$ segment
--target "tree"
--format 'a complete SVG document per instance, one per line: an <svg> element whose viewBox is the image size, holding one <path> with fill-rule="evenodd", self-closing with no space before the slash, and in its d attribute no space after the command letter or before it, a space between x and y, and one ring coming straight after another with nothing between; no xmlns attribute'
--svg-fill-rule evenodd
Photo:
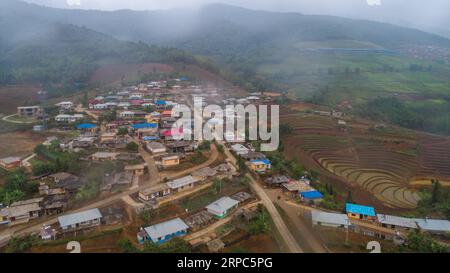
<svg viewBox="0 0 450 273"><path fill-rule="evenodd" d="M136 152L139 150L139 146L138 144L134 142L131 142L126 145L126 149L129 151Z"/></svg>
<svg viewBox="0 0 450 273"><path fill-rule="evenodd" d="M55 165L54 165L51 163L38 161L32 165L32 172L34 176L38 176L46 174L49 174L55 171ZM58 165L60 164L59 162Z"/></svg>
<svg viewBox="0 0 450 273"><path fill-rule="evenodd" d="M432 180L432 189L431 204L433 205L440 201L441 191L441 185L439 181L440 180Z"/></svg>
<svg viewBox="0 0 450 273"><path fill-rule="evenodd" d="M119 129L118 127L118 131L117 135L122 136L127 135L128 133L128 129L124 127L120 127Z"/></svg>
<svg viewBox="0 0 450 273"><path fill-rule="evenodd" d="M434 240L431 236L425 233L412 231L408 234L407 239L407 247L411 250L415 252L426 253L444 253L448 252L449 248L445 246L440 244Z"/></svg>
<svg viewBox="0 0 450 273"><path fill-rule="evenodd" d="M270 232L270 216L269 216L267 211L264 207L260 206L259 207L259 213L257 217L250 222L247 226L247 230L250 234L255 235L263 233L267 233Z"/></svg>
<svg viewBox="0 0 450 273"><path fill-rule="evenodd" d="M117 245L122 251L124 253L138 253L140 252L138 248L136 248L130 240L125 238L122 238L118 240Z"/></svg>

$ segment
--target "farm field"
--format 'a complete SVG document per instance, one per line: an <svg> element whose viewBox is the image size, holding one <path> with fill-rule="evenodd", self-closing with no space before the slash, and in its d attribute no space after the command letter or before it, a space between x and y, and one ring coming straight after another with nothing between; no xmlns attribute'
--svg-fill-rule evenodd
<svg viewBox="0 0 450 273"><path fill-rule="evenodd" d="M16 107L22 105L23 105L27 102L31 102L37 100L37 92L40 90L39 87L31 85L0 85L0 114L9 114L16 113L17 111Z"/></svg>
<svg viewBox="0 0 450 273"><path fill-rule="evenodd" d="M23 157L32 154L34 149L37 144L41 143L45 140L44 136L39 134L35 134L31 132L26 132L18 131L20 132L8 133L4 133L0 134L0 158L11 156L19 156Z"/></svg>
<svg viewBox="0 0 450 273"><path fill-rule="evenodd" d="M318 168L321 173L336 176L350 188L356 188L363 189L372 195L385 206L397 209L412 209L416 207L420 198L414 186L426 185L425 181L438 178L448 182L450 175L450 143L448 139L441 137L433 137L399 129L390 128L381 130L363 129L352 130L352 122L347 132L337 130L335 125L337 121L327 117L312 116L298 117L281 117L281 123L290 124L294 129L294 133L283 138L284 147L294 147L285 151L285 155L291 159L296 159L308 166Z"/></svg>

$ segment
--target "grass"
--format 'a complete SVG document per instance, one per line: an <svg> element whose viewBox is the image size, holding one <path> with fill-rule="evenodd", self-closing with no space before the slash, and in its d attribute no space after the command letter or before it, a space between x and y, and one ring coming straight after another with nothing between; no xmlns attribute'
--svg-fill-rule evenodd
<svg viewBox="0 0 450 273"><path fill-rule="evenodd" d="M206 189L208 190L203 191L199 194L188 198L183 200L181 203L182 207L190 211L195 211L205 207L206 206L216 200L220 198L221 194L219 193L215 193L210 189Z"/></svg>

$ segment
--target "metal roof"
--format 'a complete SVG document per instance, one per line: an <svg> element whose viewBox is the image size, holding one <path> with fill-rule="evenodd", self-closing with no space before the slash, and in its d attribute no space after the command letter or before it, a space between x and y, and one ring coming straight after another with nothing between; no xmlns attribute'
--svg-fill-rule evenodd
<svg viewBox="0 0 450 273"><path fill-rule="evenodd" d="M158 126L158 124L156 123L141 123L139 124L134 124L131 126L135 129L152 128L157 128Z"/></svg>
<svg viewBox="0 0 450 273"><path fill-rule="evenodd" d="M316 190L314 191L301 192L299 193L303 198L310 199L319 199L323 198L323 195L318 191Z"/></svg>
<svg viewBox="0 0 450 273"><path fill-rule="evenodd" d="M91 129L97 127L95 124L79 124L77 127L77 129Z"/></svg>
<svg viewBox="0 0 450 273"><path fill-rule="evenodd" d="M365 206L356 204L347 203L346 206L346 212L349 213L353 213L365 215L373 217L376 216L375 211L376 210L372 207Z"/></svg>
<svg viewBox="0 0 450 273"><path fill-rule="evenodd" d="M313 222L318 222L332 224L339 225L343 225L347 226L351 224L350 223L348 216L345 214L341 214L324 212L315 210L314 209L311 213Z"/></svg>
<svg viewBox="0 0 450 273"><path fill-rule="evenodd" d="M168 235L179 232L180 231L186 230L189 228L184 221L183 222L180 218L176 218L171 220L151 226L144 228L144 229L153 241L157 241L159 237L160 238L163 238Z"/></svg>
<svg viewBox="0 0 450 273"><path fill-rule="evenodd" d="M238 203L239 205L239 201L233 199L229 197L223 197L218 200L208 205L206 208L213 211L220 212L224 212L237 205Z"/></svg>
<svg viewBox="0 0 450 273"><path fill-rule="evenodd" d="M412 228L419 228L414 220L415 219L396 216L381 214L377 214L377 218L380 223L382 224L393 225L401 227Z"/></svg>
<svg viewBox="0 0 450 273"><path fill-rule="evenodd" d="M70 226L75 224L93 220L102 218L102 215L98 208L88 210L63 216L58 217L58 220L61 227L65 227Z"/></svg>
<svg viewBox="0 0 450 273"><path fill-rule="evenodd" d="M444 232L450 232L450 221L446 220L428 219L414 219L414 220L420 228L427 231Z"/></svg>
<svg viewBox="0 0 450 273"><path fill-rule="evenodd" d="M169 187L173 189L182 187L192 183L194 183L200 181L190 175L177 179L176 179L166 183Z"/></svg>

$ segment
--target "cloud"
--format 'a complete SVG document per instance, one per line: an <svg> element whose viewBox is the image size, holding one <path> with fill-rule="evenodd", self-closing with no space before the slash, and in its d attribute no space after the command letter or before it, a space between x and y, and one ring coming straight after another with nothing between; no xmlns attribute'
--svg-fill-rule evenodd
<svg viewBox="0 0 450 273"><path fill-rule="evenodd" d="M72 6L81 6L81 0L66 0L67 5Z"/></svg>

